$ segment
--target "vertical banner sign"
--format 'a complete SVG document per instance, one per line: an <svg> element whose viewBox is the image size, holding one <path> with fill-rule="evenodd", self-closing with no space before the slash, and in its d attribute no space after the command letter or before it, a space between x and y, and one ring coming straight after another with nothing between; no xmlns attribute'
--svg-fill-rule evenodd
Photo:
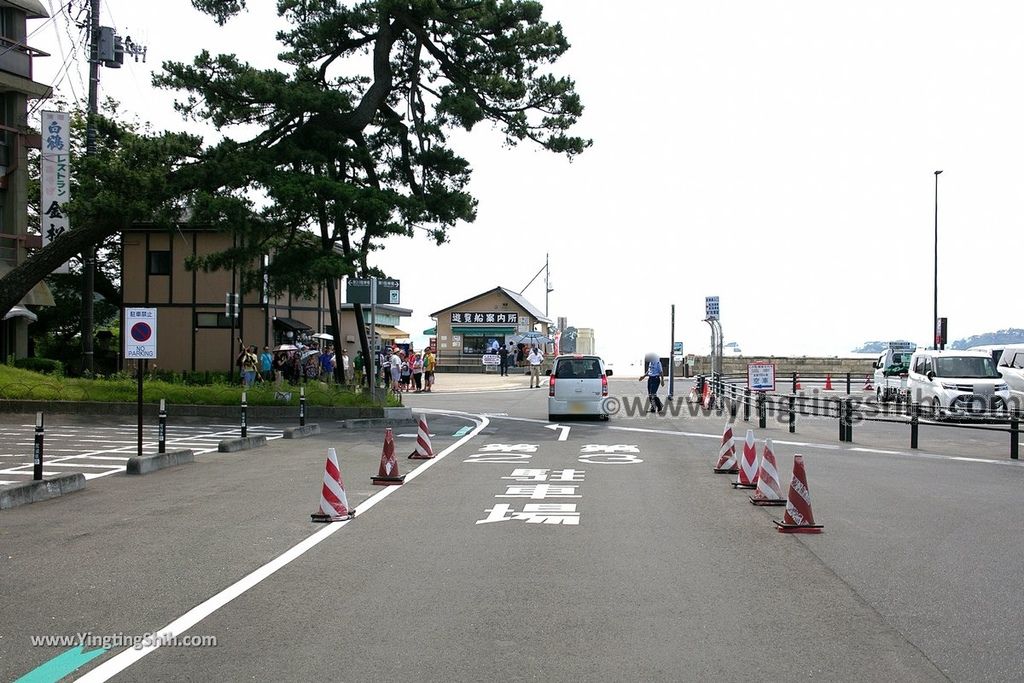
<svg viewBox="0 0 1024 683"><path fill-rule="evenodd" d="M155 359L157 355L157 308L125 308L124 358L129 360L136 359Z"/></svg>
<svg viewBox="0 0 1024 683"><path fill-rule="evenodd" d="M40 186L41 184L40 227L43 248L70 228L66 208L70 198L70 117L68 113L43 111L41 115L42 145Z"/></svg>

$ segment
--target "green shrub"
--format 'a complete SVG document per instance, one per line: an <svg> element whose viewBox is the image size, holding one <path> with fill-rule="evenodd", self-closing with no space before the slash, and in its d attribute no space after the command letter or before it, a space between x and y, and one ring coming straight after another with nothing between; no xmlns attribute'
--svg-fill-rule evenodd
<svg viewBox="0 0 1024 683"><path fill-rule="evenodd" d="M64 375L64 366L62 362L46 358L29 357L25 358L14 359L14 367L41 373L62 376Z"/></svg>

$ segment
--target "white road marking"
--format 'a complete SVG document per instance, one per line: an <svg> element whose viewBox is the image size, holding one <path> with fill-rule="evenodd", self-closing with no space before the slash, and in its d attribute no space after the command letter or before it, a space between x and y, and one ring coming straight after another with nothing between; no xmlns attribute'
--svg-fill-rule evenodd
<svg viewBox="0 0 1024 683"><path fill-rule="evenodd" d="M210 615L255 586L348 525L349 521L328 524L325 528L314 533L282 554L182 615L160 630L160 635L174 637L181 635ZM158 643L134 649L123 650L77 680L83 683L93 683L107 680L121 672L157 648ZM478 434L490 423L483 416L472 431L406 475L405 482L411 481ZM390 485L358 505L356 517L362 516L378 503L402 488Z"/></svg>
<svg viewBox="0 0 1024 683"><path fill-rule="evenodd" d="M571 429L571 426L555 424L549 424L544 427L553 430L561 430L557 440L560 441L567 441L568 436Z"/></svg>

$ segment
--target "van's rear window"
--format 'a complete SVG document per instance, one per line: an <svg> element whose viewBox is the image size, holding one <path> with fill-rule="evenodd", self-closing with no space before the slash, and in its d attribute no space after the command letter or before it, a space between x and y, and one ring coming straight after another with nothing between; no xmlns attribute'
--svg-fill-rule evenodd
<svg viewBox="0 0 1024 683"><path fill-rule="evenodd" d="M595 359L562 359L559 362L555 372L556 379L596 379L601 377L600 362Z"/></svg>

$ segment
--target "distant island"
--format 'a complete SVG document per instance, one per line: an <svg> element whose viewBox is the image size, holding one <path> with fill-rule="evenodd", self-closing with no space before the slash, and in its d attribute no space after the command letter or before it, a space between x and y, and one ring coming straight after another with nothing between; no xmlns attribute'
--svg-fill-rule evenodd
<svg viewBox="0 0 1024 683"><path fill-rule="evenodd" d="M977 346L1000 345L1024 343L1024 329L1013 328L976 335L963 339L956 340L947 346L951 349L962 350ZM880 353L888 348L890 339L886 341L868 341L852 351L854 353ZM905 340L890 340L894 341L907 341Z"/></svg>

